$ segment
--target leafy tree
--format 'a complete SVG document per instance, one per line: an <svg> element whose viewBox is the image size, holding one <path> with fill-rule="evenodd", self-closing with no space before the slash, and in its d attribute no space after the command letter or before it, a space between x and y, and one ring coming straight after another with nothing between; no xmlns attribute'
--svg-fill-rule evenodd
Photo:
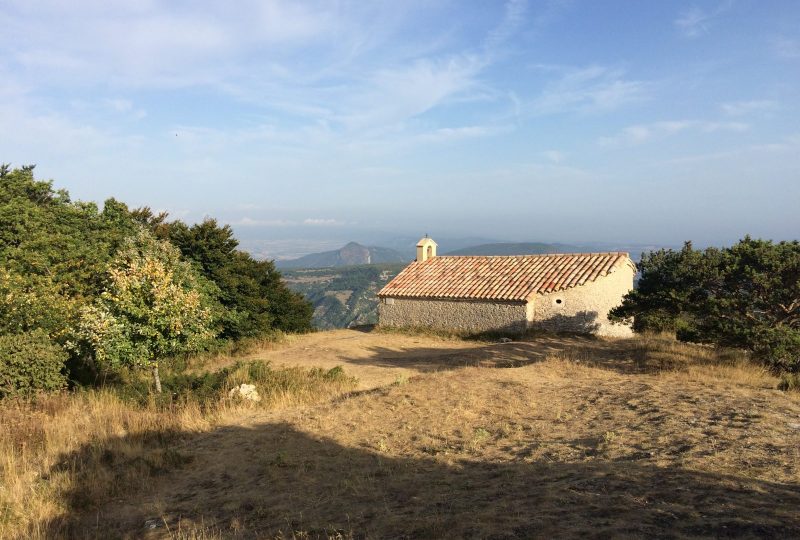
<svg viewBox="0 0 800 540"><path fill-rule="evenodd" d="M228 310L227 318L223 321L222 337L234 339L257 336L273 329L295 332L308 331L311 326L312 307L302 296L289 290L271 261L256 261L252 256L238 249L238 241L234 238L232 229L228 225L220 226L214 219L207 219L190 227L179 221L169 224L168 239L179 248L185 257L197 262L204 276L216 283L220 290L220 301Z"/></svg>
<svg viewBox="0 0 800 540"><path fill-rule="evenodd" d="M256 336L272 329L302 331L310 328L311 306L301 297L288 290L272 263L257 261L239 250L230 227L220 227L212 219L190 227L180 222L167 222L167 213L155 213L148 207L132 209L117 199L107 199L101 211L96 204L73 201L65 190L56 190L50 181L35 180L33 165L14 169L7 165L0 165L0 335L14 335L42 328L53 343L63 347L70 355L63 370L76 382L90 383L97 375L96 355L80 348L80 327L85 330L86 320L81 323L81 314L90 306L98 308L101 296L113 283L107 269L129 238L142 228L150 230L157 239L174 242L195 266L195 279L206 307L211 310L215 328L226 339Z"/></svg>
<svg viewBox="0 0 800 540"><path fill-rule="evenodd" d="M143 228L125 243L108 268L108 285L96 303L83 309L79 333L92 352L97 363L107 369L124 366L134 368L151 368L156 392L161 392L159 361L177 354L201 350L214 336L215 332L211 325L213 306L202 290L207 287L191 265L181 259L180 252L168 242L158 240Z"/></svg>
<svg viewBox="0 0 800 540"><path fill-rule="evenodd" d="M776 243L747 237L730 248L720 249L694 250L688 242L681 251L662 250L645 255L640 263L641 277L638 288L626 295L622 304L610 312L611 318L633 320L635 330L675 331L680 339L744 348L752 351L776 370L800 372L800 245L797 241Z"/></svg>
<svg viewBox="0 0 800 540"><path fill-rule="evenodd" d="M52 342L44 330L38 329L28 333L0 335L0 398L9 396L28 395L38 391L48 391L59 390L65 386L66 380L63 370L66 354L64 350Z"/></svg>
<svg viewBox="0 0 800 540"><path fill-rule="evenodd" d="M94 203L73 202L66 191L53 189L51 182L38 181L34 179L32 166L6 171L0 178L0 265L20 275L34 275L48 278L67 295L76 298L94 298L103 288L102 269L125 238L135 230L135 223L129 219L123 219L109 213L101 213ZM110 207L118 203L112 199L109 203Z"/></svg>

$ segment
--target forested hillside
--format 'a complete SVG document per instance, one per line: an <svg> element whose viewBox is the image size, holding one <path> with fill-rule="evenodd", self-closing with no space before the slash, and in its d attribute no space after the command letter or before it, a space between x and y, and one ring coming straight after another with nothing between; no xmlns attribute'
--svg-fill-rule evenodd
<svg viewBox="0 0 800 540"><path fill-rule="evenodd" d="M318 253L314 253L295 259L277 261L276 265L280 268L311 268L342 267L366 264L380 264L401 263L406 261L406 257L392 249L380 247L368 247L354 242L350 242L340 249Z"/></svg>
<svg viewBox="0 0 800 540"><path fill-rule="evenodd" d="M377 292L404 268L405 264L373 264L339 268L307 269L290 270L284 271L284 276L289 287L293 290L304 295L314 306L313 325L320 329L344 328L359 325L377 323Z"/></svg>
<svg viewBox="0 0 800 540"><path fill-rule="evenodd" d="M11 359L0 364L0 396L61 387L68 383L86 383L102 379L108 372L123 367L156 367L160 358L212 348L224 341L260 336L276 331L302 331L310 328L312 308L300 295L286 288L272 262L257 261L240 250L229 226L220 226L212 218L195 225L169 220L166 214L155 214L148 208L131 209L121 201L109 198L101 208L97 203L72 200L66 191L34 178L33 167L14 168L0 166L0 358Z"/></svg>

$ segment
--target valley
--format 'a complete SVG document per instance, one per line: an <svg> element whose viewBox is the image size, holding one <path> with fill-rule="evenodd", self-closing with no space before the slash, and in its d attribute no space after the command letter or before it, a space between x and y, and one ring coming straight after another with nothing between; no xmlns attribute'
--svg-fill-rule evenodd
<svg viewBox="0 0 800 540"><path fill-rule="evenodd" d="M314 308L312 323L318 329L346 328L354 326L376 324L378 299L375 295L385 284L399 273L406 265L402 264L377 264L341 267L291 269L282 271L285 282L291 290L303 294L312 304Z"/></svg>

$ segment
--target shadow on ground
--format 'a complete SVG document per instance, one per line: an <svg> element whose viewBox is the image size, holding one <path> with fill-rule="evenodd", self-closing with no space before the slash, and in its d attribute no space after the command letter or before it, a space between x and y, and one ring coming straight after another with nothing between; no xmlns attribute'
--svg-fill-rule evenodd
<svg viewBox="0 0 800 540"><path fill-rule="evenodd" d="M247 538L265 537L340 538L470 538L714 536L719 537L800 537L800 488L743 477L723 476L676 468L661 468L637 459L553 463L525 461L524 451L508 462L453 461L432 457L397 457L364 448L345 447L332 440L316 438L288 424L278 423L249 428L222 428L206 434L151 434L153 449L176 454L173 471L142 468L141 462L114 455L112 449L124 447L125 437L109 440L64 457L59 467L76 467L80 481L67 493L68 511L62 520L40 524L46 537L132 538L161 537L198 527L224 537ZM149 475L138 493L114 493L105 504L96 507L85 495L96 491L98 479L116 482L132 475ZM198 456L192 461L179 458L187 453Z"/></svg>
<svg viewBox="0 0 800 540"><path fill-rule="evenodd" d="M506 368L526 366L550 358L557 357L626 374L652 373L672 366L660 361L643 348L640 341L632 339L605 340L577 334L558 334L541 332L531 334L516 340L483 344L476 342L467 347L456 349L429 347L408 348L400 351L394 349L367 346L371 353L367 358L346 359L348 363L355 365L371 365L380 367L412 369L424 373L472 366Z"/></svg>

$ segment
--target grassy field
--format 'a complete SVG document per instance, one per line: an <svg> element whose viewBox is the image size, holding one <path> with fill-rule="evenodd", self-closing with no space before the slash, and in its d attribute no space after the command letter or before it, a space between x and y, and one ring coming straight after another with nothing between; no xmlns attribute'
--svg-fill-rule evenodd
<svg viewBox="0 0 800 540"><path fill-rule="evenodd" d="M512 343L489 343L415 334L340 330L292 338L281 345L253 353L249 359L269 360L282 379L296 381L257 406L223 401L204 409L189 401L170 410L125 403L107 392L49 397L34 405L5 403L0 413L1 458L0 537L251 538L428 538L631 537L654 536L798 537L800 523L800 393L777 391L779 381L735 352L681 344L659 337L612 341L546 335ZM319 377L336 365L359 379ZM206 369L228 368L234 361L223 357L208 362Z"/></svg>

